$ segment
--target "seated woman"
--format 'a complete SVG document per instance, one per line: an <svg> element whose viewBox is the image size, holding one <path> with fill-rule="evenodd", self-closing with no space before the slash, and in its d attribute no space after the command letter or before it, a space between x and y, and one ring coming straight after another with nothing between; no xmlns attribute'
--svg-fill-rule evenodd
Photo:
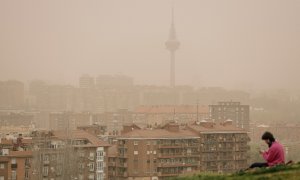
<svg viewBox="0 0 300 180"><path fill-rule="evenodd" d="M266 162L260 163L254 163L248 168L263 167L274 166L280 164L284 164L285 162L285 155L283 146L277 141L275 141L275 139L273 135L269 132L265 132L262 137L262 141L263 139L269 147L270 148L266 151L260 151L260 155L261 153Z"/></svg>

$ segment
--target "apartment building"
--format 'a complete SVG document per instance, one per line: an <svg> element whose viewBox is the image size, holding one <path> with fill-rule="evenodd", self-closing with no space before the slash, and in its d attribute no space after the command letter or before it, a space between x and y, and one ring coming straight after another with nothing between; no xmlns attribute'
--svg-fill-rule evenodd
<svg viewBox="0 0 300 180"><path fill-rule="evenodd" d="M109 160L109 164L110 174L109 179L161 179L179 175L186 172L192 172L197 170L199 166L199 154L198 150L200 138L193 132L185 129L180 129L178 124L168 124L162 129L141 129L134 125L132 127L128 126L124 129L121 136L117 138L118 142L115 154L116 156Z"/></svg>
<svg viewBox="0 0 300 180"><path fill-rule="evenodd" d="M199 122L189 126L188 128L193 131L197 133L200 137L200 165L200 171L207 171L212 172L225 173L236 172L237 170L246 168L248 165L247 161L249 157L248 153L250 149L248 143L250 139L245 130L236 127L232 125L232 121L228 120L224 122L219 124L203 120Z"/></svg>
<svg viewBox="0 0 300 180"><path fill-rule="evenodd" d="M249 105L243 105L239 102L228 101L224 102L219 102L218 104L214 105L210 105L210 113L211 119L215 120L214 121L219 123L228 119L233 120L233 125L237 127L245 129L247 131L249 131L250 127L250 110Z"/></svg>
<svg viewBox="0 0 300 180"><path fill-rule="evenodd" d="M23 139L21 135L18 137L1 138L0 141L0 180L17 180L21 179L23 180L27 180L31 179L32 173L31 160L32 162L32 154L31 147L32 143L31 139Z"/></svg>
<svg viewBox="0 0 300 180"><path fill-rule="evenodd" d="M103 180L107 179L107 164L106 166L107 158L107 150L110 145L105 142L101 141L95 136L87 132L80 130L74 130L72 131L58 131L36 132L34 133L33 138L38 150L34 152L34 169L35 179L49 179L54 178L60 180L68 179L72 178L80 180L90 179L91 180Z"/></svg>
<svg viewBox="0 0 300 180"><path fill-rule="evenodd" d="M108 170L109 168L109 179L141 179L146 180L165 179L183 174L189 174L209 171L223 173L234 172L247 166L247 155L249 148L248 144L249 138L247 134L243 129L233 126L231 121L226 121L219 124L203 120L189 125L181 126L177 123L168 123L160 128L153 128L143 129L133 124L133 125L124 127L121 135L117 139L117 144L109 149Z"/></svg>

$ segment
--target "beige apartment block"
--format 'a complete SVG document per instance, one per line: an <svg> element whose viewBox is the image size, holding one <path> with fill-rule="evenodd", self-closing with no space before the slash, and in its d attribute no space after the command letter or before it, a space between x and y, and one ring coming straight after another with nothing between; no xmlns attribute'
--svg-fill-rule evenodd
<svg viewBox="0 0 300 180"><path fill-rule="evenodd" d="M249 140L247 133L242 129L233 127L231 121L227 121L220 124L204 121L184 126L174 123L168 123L160 128L152 129L142 129L135 125L125 127L121 135L117 140L117 144L110 148L108 162L109 179L165 179L183 174L199 173L209 171L222 173L233 172L238 170L247 166L247 153L249 149L247 144Z"/></svg>

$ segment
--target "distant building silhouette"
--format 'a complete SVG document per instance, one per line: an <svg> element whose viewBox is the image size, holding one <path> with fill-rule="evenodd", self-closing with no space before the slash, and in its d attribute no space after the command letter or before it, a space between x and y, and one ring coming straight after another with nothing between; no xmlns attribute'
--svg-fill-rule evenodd
<svg viewBox="0 0 300 180"><path fill-rule="evenodd" d="M84 75L82 75L79 79L79 87L82 88L90 88L94 87L94 78L86 74Z"/></svg>

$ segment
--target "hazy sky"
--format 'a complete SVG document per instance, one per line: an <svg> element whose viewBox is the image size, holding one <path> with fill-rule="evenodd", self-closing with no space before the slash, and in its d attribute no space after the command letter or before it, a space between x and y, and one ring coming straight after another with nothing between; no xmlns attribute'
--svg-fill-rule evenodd
<svg viewBox="0 0 300 180"><path fill-rule="evenodd" d="M0 80L15 79L26 81L33 79L44 79L61 82L76 84L79 76L87 73L93 76L100 74L122 74L132 76L137 84L148 84L169 85L169 54L164 45L169 33L171 1L167 0L28 0L24 1L10 0L0 0ZM176 78L177 84L212 86L265 88L266 87L300 87L300 0L175 0L175 17L177 33L181 46L176 55Z"/></svg>

